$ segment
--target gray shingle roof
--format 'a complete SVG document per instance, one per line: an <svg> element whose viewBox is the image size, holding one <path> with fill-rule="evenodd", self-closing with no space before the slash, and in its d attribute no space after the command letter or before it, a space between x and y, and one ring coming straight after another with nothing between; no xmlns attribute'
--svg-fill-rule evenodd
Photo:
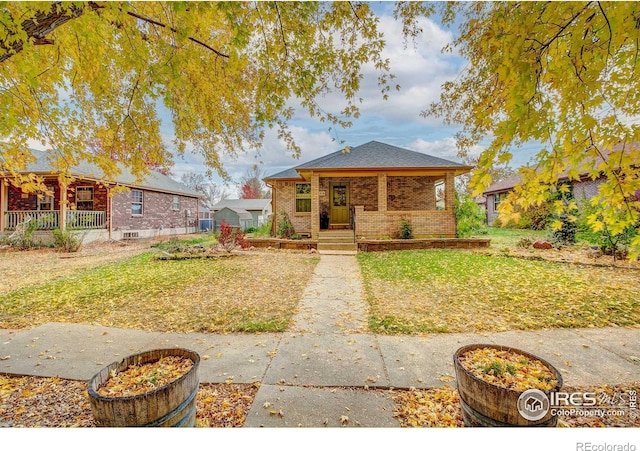
<svg viewBox="0 0 640 451"><path fill-rule="evenodd" d="M126 168L122 165L118 164L121 173L112 180L106 180L127 186L177 194L194 197L202 197L202 194L167 176L155 171L148 173L143 179L139 180ZM97 166L86 161L82 161L70 169L70 174L75 177L92 179L97 180L105 180L103 171ZM47 153L43 151L31 150L31 152L36 158L35 162L29 164L24 172L41 173L55 173L47 157Z"/></svg>
<svg viewBox="0 0 640 451"><path fill-rule="evenodd" d="M212 210L219 210L226 207L234 210L239 209L250 211L253 210L257 210L262 211L271 201L271 199L224 199L216 203L212 208Z"/></svg>
<svg viewBox="0 0 640 451"><path fill-rule="evenodd" d="M371 169L394 168L453 168L458 167L462 170L466 165L441 158L383 143L376 141L372 141L365 144L345 150L340 150L265 178L270 179L299 178L298 171L308 169Z"/></svg>
<svg viewBox="0 0 640 451"><path fill-rule="evenodd" d="M218 214L224 210L229 210L235 212L240 220L253 220L253 215L252 217L251 213L246 210L240 208L236 208L224 207L216 212L216 213L213 215L217 217Z"/></svg>

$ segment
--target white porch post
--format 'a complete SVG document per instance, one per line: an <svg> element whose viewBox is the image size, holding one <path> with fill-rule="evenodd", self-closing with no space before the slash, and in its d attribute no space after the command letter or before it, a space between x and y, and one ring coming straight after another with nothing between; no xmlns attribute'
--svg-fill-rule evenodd
<svg viewBox="0 0 640 451"><path fill-rule="evenodd" d="M59 227L60 231L65 231L67 226L66 221L67 204L68 200L67 191L68 186L65 180L59 180L60 196L60 202L59 209L60 213L59 222Z"/></svg>
<svg viewBox="0 0 640 451"><path fill-rule="evenodd" d="M5 179L0 179L0 232L4 231L5 225L5 213L7 210L7 188L5 185Z"/></svg>

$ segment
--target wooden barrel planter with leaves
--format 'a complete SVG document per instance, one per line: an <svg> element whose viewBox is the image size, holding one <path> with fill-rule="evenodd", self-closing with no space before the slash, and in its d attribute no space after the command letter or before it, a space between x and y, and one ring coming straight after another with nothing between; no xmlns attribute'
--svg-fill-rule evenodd
<svg viewBox="0 0 640 451"><path fill-rule="evenodd" d="M196 352L180 348L152 350L126 357L123 361L113 363L104 368L89 381L88 391L92 412L97 427L191 427L195 426L196 408L196 398L199 386L198 369L200 357ZM128 374L131 370L139 370L142 375L131 378L131 382L118 382L121 386L110 387L114 381L119 381L118 377ZM183 367L156 367L166 361L179 362ZM129 395L131 385L140 386L142 383L150 386L134 389L133 393L148 390L139 394ZM167 383L158 383L162 378L173 379ZM156 364L155 370L144 370L148 367L153 368ZM153 382L159 384L155 388ZM108 387L109 393L104 395Z"/></svg>
<svg viewBox="0 0 640 451"><path fill-rule="evenodd" d="M466 426L477 427L507 427L511 426L522 427L528 426L555 427L557 423L557 416L553 415L549 405L550 393L561 390L563 382L560 372L548 362L541 358L521 350L505 346L485 344L474 344L460 347L454 355L454 365L463 418ZM506 356L514 359L513 363L501 358L490 358L495 355Z"/></svg>

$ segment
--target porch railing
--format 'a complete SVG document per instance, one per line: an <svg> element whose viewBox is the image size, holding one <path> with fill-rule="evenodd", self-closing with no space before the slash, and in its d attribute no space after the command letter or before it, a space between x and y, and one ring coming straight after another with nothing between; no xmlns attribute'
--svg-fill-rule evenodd
<svg viewBox="0 0 640 451"><path fill-rule="evenodd" d="M14 230L18 224L24 222L29 218L37 224L37 230L50 230L59 228L60 224L60 211L56 210L37 210L33 211L9 211L5 212L5 230ZM66 224L69 229L101 229L106 227L106 211L101 211L68 210L66 213Z"/></svg>

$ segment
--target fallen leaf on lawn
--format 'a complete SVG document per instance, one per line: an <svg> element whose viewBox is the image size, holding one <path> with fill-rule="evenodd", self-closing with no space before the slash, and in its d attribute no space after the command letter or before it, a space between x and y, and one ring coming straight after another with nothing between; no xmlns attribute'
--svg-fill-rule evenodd
<svg viewBox="0 0 640 451"><path fill-rule="evenodd" d="M447 375L441 375L439 378L440 381L443 382L449 382L453 381L454 377L451 375L445 374Z"/></svg>
<svg viewBox="0 0 640 451"><path fill-rule="evenodd" d="M263 408L265 408L265 409L270 407L271 405L271 403L270 402L266 402L263 404Z"/></svg>
<svg viewBox="0 0 640 451"><path fill-rule="evenodd" d="M349 422L349 417L345 415L342 415L340 419L341 424L345 425L346 424Z"/></svg>
<svg viewBox="0 0 640 451"><path fill-rule="evenodd" d="M0 360L6 360L10 359L10 355L8 355L4 357L0 357Z"/></svg>
<svg viewBox="0 0 640 451"><path fill-rule="evenodd" d="M629 356L629 359L635 362L640 362L640 358L635 356Z"/></svg>

